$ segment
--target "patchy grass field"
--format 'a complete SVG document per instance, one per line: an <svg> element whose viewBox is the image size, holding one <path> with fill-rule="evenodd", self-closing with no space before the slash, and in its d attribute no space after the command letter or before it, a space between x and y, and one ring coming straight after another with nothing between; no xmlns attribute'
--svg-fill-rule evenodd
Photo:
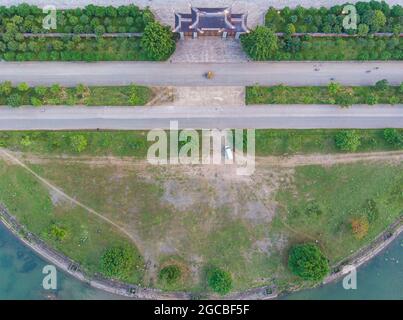
<svg viewBox="0 0 403 320"><path fill-rule="evenodd" d="M205 272L208 267L214 266L229 272L233 279L233 291L271 284L283 289L303 284L289 273L287 266L288 247L297 242L317 240L331 262L335 263L367 243L400 215L403 202L401 185L403 181L402 164L396 159L392 161L332 165L331 157L321 165L309 166L298 164L282 166L272 158L260 158L255 174L251 177L236 176L233 166L152 166L140 160L124 161L118 158L67 157L35 156L28 154L21 158L36 172L71 196L124 228L136 242L140 267L134 273L132 281L167 290L189 290L197 294L209 292L205 280ZM45 238L49 243L81 262L93 272L100 266L96 263L104 249L115 243L128 243L128 239L120 235L117 230L51 193L31 176L13 165L1 162L0 199L29 229ZM351 217L371 215L370 229L364 239L355 239L350 227ZM173 264L180 268L182 276L179 282L168 285L158 280L158 272L165 266ZM49 227L56 224L69 230L69 235L63 242L49 238ZM366 210L368 200L374 201L377 209Z"/></svg>
<svg viewBox="0 0 403 320"><path fill-rule="evenodd" d="M134 244L112 226L107 224L87 211L73 204L54 191L51 191L40 182L32 175L19 166L10 164L0 160L0 202L4 204L12 215L16 216L20 222L32 232L38 235L48 243L81 264L90 273L99 272L100 257L108 246L128 245L135 253L138 268L134 269L129 281L137 284L142 283L144 271L144 263L142 258ZM63 237L59 237L52 232L56 227L66 233ZM40 168L35 169L41 172Z"/></svg>
<svg viewBox="0 0 403 320"><path fill-rule="evenodd" d="M403 195L402 191L403 179L403 167L401 163L387 165L358 163L347 165L337 165L329 167L315 166L305 166L296 168L293 183L282 188L276 199L282 204L281 214L277 218L283 220L289 227L289 232L280 227L280 232L286 232L295 241L314 239L318 241L332 264L347 256L367 243L403 214ZM358 241L353 235L350 223L354 217L365 217L369 222L368 234ZM375 203L374 207L368 204Z"/></svg>

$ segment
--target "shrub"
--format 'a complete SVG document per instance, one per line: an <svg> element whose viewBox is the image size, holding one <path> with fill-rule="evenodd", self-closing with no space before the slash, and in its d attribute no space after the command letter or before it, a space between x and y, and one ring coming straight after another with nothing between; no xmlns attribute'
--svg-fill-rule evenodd
<svg viewBox="0 0 403 320"><path fill-rule="evenodd" d="M389 83L387 79L382 79L384 80L377 81L375 85L375 88L379 90L384 90L388 89L389 85Z"/></svg>
<svg viewBox="0 0 403 320"><path fill-rule="evenodd" d="M359 23L357 32L359 36L367 36L369 32L369 26L365 24L360 24Z"/></svg>
<svg viewBox="0 0 403 320"><path fill-rule="evenodd" d="M366 98L366 103L369 105L374 105L378 103L378 96L376 94L373 93L369 94Z"/></svg>
<svg viewBox="0 0 403 320"><path fill-rule="evenodd" d="M232 288L232 279L230 273L227 272L218 268L210 268L207 272L207 282L210 288L215 292L222 295L227 294Z"/></svg>
<svg viewBox="0 0 403 320"><path fill-rule="evenodd" d="M143 36L141 40L141 46L148 58L156 61L166 60L175 50L176 45L171 31L168 27L165 27L160 24L156 22L151 22L145 28Z"/></svg>
<svg viewBox="0 0 403 320"><path fill-rule="evenodd" d="M19 84L18 85L17 87L18 91L23 92L27 92L30 88L28 84L24 82L23 82Z"/></svg>
<svg viewBox="0 0 403 320"><path fill-rule="evenodd" d="M22 102L22 99L20 95L18 94L11 94L7 99L7 105L11 106L12 107L17 107L21 106Z"/></svg>
<svg viewBox="0 0 403 320"><path fill-rule="evenodd" d="M128 280L133 273L135 266L135 256L133 250L128 247L119 246L107 249L103 254L101 258L100 265L100 269L103 274L108 277L123 280Z"/></svg>
<svg viewBox="0 0 403 320"><path fill-rule="evenodd" d="M32 97L31 100L31 104L36 107L38 107L42 106L43 103L42 102L39 98L35 97Z"/></svg>
<svg viewBox="0 0 403 320"><path fill-rule="evenodd" d="M335 143L337 148L343 151L356 151L361 144L361 138L357 131L353 130L344 130L339 132L338 132L335 137Z"/></svg>
<svg viewBox="0 0 403 320"><path fill-rule="evenodd" d="M6 81L0 84L0 95L7 96L9 96L11 94L12 90L12 83L10 81Z"/></svg>
<svg viewBox="0 0 403 320"><path fill-rule="evenodd" d="M365 217L356 217L351 220L351 226L354 237L359 240L363 238L367 235L369 228L369 223L367 218Z"/></svg>
<svg viewBox="0 0 403 320"><path fill-rule="evenodd" d="M81 135L73 135L75 136L71 136L70 141L71 146L73 151L80 153L86 149L88 142L85 136Z"/></svg>
<svg viewBox="0 0 403 320"><path fill-rule="evenodd" d="M328 261L321 251L317 245L311 244L299 244L292 247L289 254L288 265L291 271L296 275L303 279L317 282L322 280L328 274L330 269Z"/></svg>
<svg viewBox="0 0 403 320"><path fill-rule="evenodd" d="M56 224L52 224L49 229L47 234L48 236L56 241L61 242L68 236L68 232L67 229L61 226L59 226Z"/></svg>
<svg viewBox="0 0 403 320"><path fill-rule="evenodd" d="M263 26L259 26L254 30L248 34L244 34L241 38L241 42L243 47L246 52L252 59L260 61L274 58L274 57L277 52L279 47L278 42L278 38L275 34L273 30L267 27Z"/></svg>
<svg viewBox="0 0 403 320"><path fill-rule="evenodd" d="M176 265L170 265L161 269L158 276L160 281L167 284L167 285L171 285L178 281L179 280L181 276L181 272L180 268Z"/></svg>
<svg viewBox="0 0 403 320"><path fill-rule="evenodd" d="M403 144L403 135L396 129L390 128L386 128L383 133L385 140L390 144L396 147L401 147Z"/></svg>

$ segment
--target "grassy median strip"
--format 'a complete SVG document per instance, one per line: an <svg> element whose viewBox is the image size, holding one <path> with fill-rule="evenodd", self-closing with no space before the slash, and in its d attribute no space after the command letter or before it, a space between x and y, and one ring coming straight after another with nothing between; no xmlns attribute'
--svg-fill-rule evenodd
<svg viewBox="0 0 403 320"><path fill-rule="evenodd" d="M13 107L17 107L23 105L30 105L38 107L44 105L68 105L72 106L76 105L99 106L140 106L144 105L151 99L153 94L151 89L147 87L134 85L126 86L103 86L89 87L81 84L74 87L63 87L58 84L55 84L49 87L41 86L31 88L27 83L21 83L16 87L12 86L11 82L5 82L0 84L0 105L7 105Z"/></svg>
<svg viewBox="0 0 403 320"><path fill-rule="evenodd" d="M6 132L2 131L0 135L0 146L11 150L41 154L58 154L96 156L126 156L140 158L146 158L148 147L153 143L147 141L147 131L141 131L20 131ZM358 152L363 152L387 150L401 150L403 146L403 129L388 129L382 130L378 129L348 130L334 129L330 130L324 129L288 130L265 129L256 131L256 153L261 156L274 155L317 153Z"/></svg>
<svg viewBox="0 0 403 320"><path fill-rule="evenodd" d="M335 104L343 106L348 106L354 104L366 104L370 105L379 104L399 104L403 103L403 83L399 86L389 86L385 80L381 80L374 86L352 87L344 87L336 83L332 83L325 87L291 87L284 85L265 87L257 86L247 87L246 92L246 104L250 105L257 104Z"/></svg>

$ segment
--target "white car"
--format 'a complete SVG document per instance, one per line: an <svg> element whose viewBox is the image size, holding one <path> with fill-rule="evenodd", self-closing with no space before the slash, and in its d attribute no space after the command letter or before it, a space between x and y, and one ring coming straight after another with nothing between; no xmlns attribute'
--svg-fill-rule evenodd
<svg viewBox="0 0 403 320"><path fill-rule="evenodd" d="M227 147L226 145L224 149L225 153L225 158L228 160L233 160L233 152L231 147L227 145Z"/></svg>

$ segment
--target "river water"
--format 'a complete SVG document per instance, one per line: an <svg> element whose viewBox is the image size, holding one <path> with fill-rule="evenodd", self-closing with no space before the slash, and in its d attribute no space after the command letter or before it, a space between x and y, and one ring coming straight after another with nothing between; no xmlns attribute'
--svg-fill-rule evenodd
<svg viewBox="0 0 403 320"><path fill-rule="evenodd" d="M57 290L45 290L42 286L43 277L42 270L47 263L18 241L4 226L0 224L0 299L117 299L118 297L96 290L61 272L57 273ZM403 234L379 255L357 271L357 290L345 290L340 282L309 290L299 292L283 297L283 299L403 299Z"/></svg>

